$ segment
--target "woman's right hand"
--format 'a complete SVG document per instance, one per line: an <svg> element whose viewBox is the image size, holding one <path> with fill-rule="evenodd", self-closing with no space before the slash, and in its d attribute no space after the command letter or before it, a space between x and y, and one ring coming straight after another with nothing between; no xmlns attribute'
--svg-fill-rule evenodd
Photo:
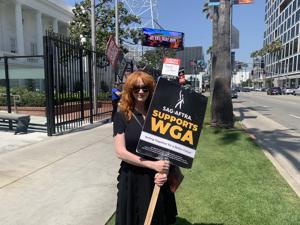
<svg viewBox="0 0 300 225"><path fill-rule="evenodd" d="M163 173L168 174L169 168L170 166L170 162L167 160L159 160L157 161L153 161L154 165L153 168L154 166L154 170L160 173Z"/></svg>

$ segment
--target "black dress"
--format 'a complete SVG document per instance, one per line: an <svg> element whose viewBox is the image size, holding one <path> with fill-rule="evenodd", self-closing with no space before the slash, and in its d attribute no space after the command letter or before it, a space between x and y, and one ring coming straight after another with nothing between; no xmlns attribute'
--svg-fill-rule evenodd
<svg viewBox="0 0 300 225"><path fill-rule="evenodd" d="M154 186L154 178L156 171L146 168L134 166L123 161L122 160L120 167L118 179L118 189L116 213L116 225L143 225L144 223L151 197ZM169 225L175 223L176 219L177 211L174 193L171 192L167 182L161 187L151 225ZM117 112L114 119L114 135L125 133L125 142L127 150L137 155L142 156L135 152L142 129L134 117L129 121L127 121L121 112ZM141 113L134 112L138 120L143 124L144 120ZM142 157L148 160L152 160L143 156Z"/></svg>

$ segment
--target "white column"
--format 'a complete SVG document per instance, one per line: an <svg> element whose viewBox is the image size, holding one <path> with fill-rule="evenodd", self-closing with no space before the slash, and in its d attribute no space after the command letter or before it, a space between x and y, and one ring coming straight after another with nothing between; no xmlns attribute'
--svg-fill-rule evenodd
<svg viewBox="0 0 300 225"><path fill-rule="evenodd" d="M58 21L59 20L55 19L53 21L53 31L54 33L58 33Z"/></svg>
<svg viewBox="0 0 300 225"><path fill-rule="evenodd" d="M3 16L3 10L2 10L4 7L3 3L0 2L0 51L4 50L3 45L4 41L3 34L4 36L3 28L4 24L2 23L4 23L4 19L2 18Z"/></svg>
<svg viewBox="0 0 300 225"><path fill-rule="evenodd" d="M37 40L37 53L38 55L42 55L43 53L43 32L42 21L42 17L41 12L37 11L36 16L36 28L37 36L36 34Z"/></svg>
<svg viewBox="0 0 300 225"><path fill-rule="evenodd" d="M24 55L24 40L23 25L22 8L22 6L18 0L16 1L15 10L16 27L17 45L17 49L18 49L17 53L20 55Z"/></svg>

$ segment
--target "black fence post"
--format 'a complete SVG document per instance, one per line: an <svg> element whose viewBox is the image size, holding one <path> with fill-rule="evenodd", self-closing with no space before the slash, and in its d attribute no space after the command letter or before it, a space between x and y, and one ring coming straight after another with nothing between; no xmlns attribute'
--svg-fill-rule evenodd
<svg viewBox="0 0 300 225"><path fill-rule="evenodd" d="M54 106L55 108L54 101L54 97L53 76L53 57L52 40L46 36L45 35L43 39L44 41L44 56L45 76L45 83L46 101L46 105L47 125L47 132L48 136L52 136L55 132L55 119Z"/></svg>
<svg viewBox="0 0 300 225"><path fill-rule="evenodd" d="M80 57L79 64L79 68L80 84L80 95L81 111L81 120L84 121L84 88L83 81L84 83L83 78L84 73L83 70L83 48L79 46L79 59Z"/></svg>
<svg viewBox="0 0 300 225"><path fill-rule="evenodd" d="M11 113L11 100L10 87L9 76L8 59L7 57L4 57L5 71L5 77L6 91L7 105L7 109L8 113ZM13 129L12 125L12 121L10 119L9 122L9 129L11 130Z"/></svg>

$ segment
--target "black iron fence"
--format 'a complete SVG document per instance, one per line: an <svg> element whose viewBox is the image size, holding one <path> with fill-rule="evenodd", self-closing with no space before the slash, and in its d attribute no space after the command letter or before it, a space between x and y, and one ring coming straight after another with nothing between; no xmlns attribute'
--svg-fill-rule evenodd
<svg viewBox="0 0 300 225"><path fill-rule="evenodd" d="M46 98L44 88L44 66L43 55L36 55L34 56L8 56L0 57L0 111L6 111L9 113L29 114L33 116L29 125L30 129L46 130L45 107L45 100ZM0 126L3 127L9 126L10 130L16 125L9 121L0 120Z"/></svg>
<svg viewBox="0 0 300 225"><path fill-rule="evenodd" d="M97 121L109 120L112 111L111 100L111 88L114 78L111 68L107 63L106 58L95 53L96 60L96 74L93 74L92 60L93 52L84 48L80 43L76 43L64 37L49 33L44 38L44 52L45 74L46 107L48 134L49 136L82 126L83 124L90 123Z"/></svg>

